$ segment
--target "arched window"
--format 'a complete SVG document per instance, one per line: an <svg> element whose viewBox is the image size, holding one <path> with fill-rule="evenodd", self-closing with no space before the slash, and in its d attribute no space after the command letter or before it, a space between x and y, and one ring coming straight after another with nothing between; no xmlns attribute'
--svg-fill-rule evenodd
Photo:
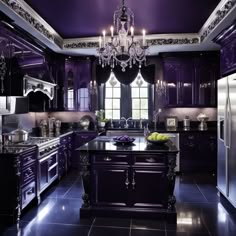
<svg viewBox="0 0 236 236"><path fill-rule="evenodd" d="M132 108L132 118L135 119L148 119L148 86L147 82L145 82L140 72L139 72L137 76L133 82L131 84L131 90Z"/></svg>
<svg viewBox="0 0 236 236"><path fill-rule="evenodd" d="M120 82L117 80L112 70L110 76L108 80L105 84L105 117L109 119L120 119L120 107L121 89Z"/></svg>

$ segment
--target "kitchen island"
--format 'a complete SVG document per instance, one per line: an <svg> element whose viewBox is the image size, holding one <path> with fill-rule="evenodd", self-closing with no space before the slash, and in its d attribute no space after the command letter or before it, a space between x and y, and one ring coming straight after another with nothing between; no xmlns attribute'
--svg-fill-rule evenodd
<svg viewBox="0 0 236 236"><path fill-rule="evenodd" d="M81 217L96 216L133 217L161 218L176 224L175 196L173 195L175 184L175 173L174 169L176 165L176 156L178 151L174 144L170 141L161 145L157 145L147 144L143 136L135 137L135 141L130 144L117 144L113 141L113 137L101 136L85 144L79 148L80 162L82 179L84 188L84 192L82 197L83 201L80 211Z"/></svg>

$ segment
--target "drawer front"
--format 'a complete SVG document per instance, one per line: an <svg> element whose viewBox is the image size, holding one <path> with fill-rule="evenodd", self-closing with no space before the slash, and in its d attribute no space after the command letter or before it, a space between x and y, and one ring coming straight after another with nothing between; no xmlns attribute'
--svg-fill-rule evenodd
<svg viewBox="0 0 236 236"><path fill-rule="evenodd" d="M21 193L21 207L22 209L32 201L30 200L33 200L36 196L36 182L34 181L32 182L26 186L22 188Z"/></svg>
<svg viewBox="0 0 236 236"><path fill-rule="evenodd" d="M32 166L28 166L28 167L23 169L22 174L22 185L23 185L32 180L33 179L35 179L36 173L36 165L30 165Z"/></svg>
<svg viewBox="0 0 236 236"><path fill-rule="evenodd" d="M29 152L24 152L22 155L21 153L22 160L21 158L22 162L22 167L24 167L32 163L36 160L37 156L37 154L36 150Z"/></svg>
<svg viewBox="0 0 236 236"><path fill-rule="evenodd" d="M96 164L113 164L122 165L129 164L131 161L129 156L125 154L108 154L104 153L104 154L93 155L93 163Z"/></svg>
<svg viewBox="0 0 236 236"><path fill-rule="evenodd" d="M167 156L163 154L159 154L151 155L141 154L143 155L134 155L134 165L144 165L149 166L147 165L154 166L152 165L159 166L165 166L167 162Z"/></svg>

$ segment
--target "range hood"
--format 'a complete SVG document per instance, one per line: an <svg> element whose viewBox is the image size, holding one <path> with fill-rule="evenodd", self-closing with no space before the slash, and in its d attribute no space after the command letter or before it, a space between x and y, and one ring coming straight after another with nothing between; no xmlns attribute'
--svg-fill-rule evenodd
<svg viewBox="0 0 236 236"><path fill-rule="evenodd" d="M27 97L15 96L1 96L0 99L0 115L20 114L27 113L28 113L29 109L29 102Z"/></svg>
<svg viewBox="0 0 236 236"><path fill-rule="evenodd" d="M23 96L27 96L30 92L41 92L48 96L51 101L54 97L55 90L56 84L45 81L31 77L32 76L25 75L23 79Z"/></svg>

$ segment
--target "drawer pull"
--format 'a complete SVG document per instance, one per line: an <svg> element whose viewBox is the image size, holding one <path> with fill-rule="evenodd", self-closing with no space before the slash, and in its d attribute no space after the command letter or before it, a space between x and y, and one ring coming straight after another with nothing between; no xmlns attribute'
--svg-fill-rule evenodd
<svg viewBox="0 0 236 236"><path fill-rule="evenodd" d="M102 160L107 161L111 161L113 159L111 158L107 156L108 157L106 157Z"/></svg>
<svg viewBox="0 0 236 236"><path fill-rule="evenodd" d="M128 171L127 169L126 173L126 177L125 184L127 190L129 185Z"/></svg>
<svg viewBox="0 0 236 236"><path fill-rule="evenodd" d="M81 136L82 139L86 139L90 136Z"/></svg>
<svg viewBox="0 0 236 236"><path fill-rule="evenodd" d="M136 183L135 180L135 171L133 171L132 181L132 185L133 191L135 188Z"/></svg>
<svg viewBox="0 0 236 236"><path fill-rule="evenodd" d="M33 194L33 190L31 190L27 192L27 195L29 195Z"/></svg>
<svg viewBox="0 0 236 236"><path fill-rule="evenodd" d="M25 161L30 162L28 161L34 160L32 158L28 157L27 157Z"/></svg>
<svg viewBox="0 0 236 236"><path fill-rule="evenodd" d="M155 163L157 161L155 159L151 157L152 158L146 158L146 161L150 163Z"/></svg>

